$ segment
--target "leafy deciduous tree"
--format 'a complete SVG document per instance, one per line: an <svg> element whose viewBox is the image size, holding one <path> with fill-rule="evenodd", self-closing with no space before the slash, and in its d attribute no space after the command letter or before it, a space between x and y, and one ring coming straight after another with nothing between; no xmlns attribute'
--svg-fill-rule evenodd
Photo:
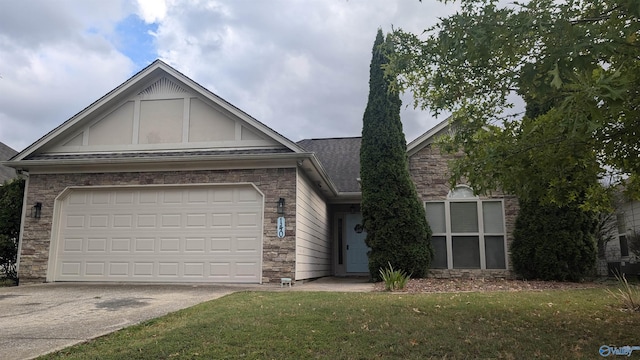
<svg viewBox="0 0 640 360"><path fill-rule="evenodd" d="M523 201L534 201L561 206L577 203L584 209L609 208L612 187L601 186L602 179L614 175L613 185L622 184L631 198L640 199L640 67L640 3L636 0L532 0L499 5L498 0L460 0L461 10L426 31L424 37L399 30L394 32L396 48L386 71L400 75L399 89L412 89L417 106L430 109L434 113L451 112L456 131L444 143L446 151L463 151L468 156L457 159L452 165L452 184L464 176L477 192L484 193L498 188L516 195ZM526 114L508 114L517 93L527 102Z"/></svg>
<svg viewBox="0 0 640 360"><path fill-rule="evenodd" d="M362 144L360 156L361 162L362 208L364 226L367 231L366 244L370 247L369 258L369 268L371 276L377 280L380 276L379 270L391 264L394 268L405 271L415 277L425 277L433 254L430 241L431 231L426 220L425 211L418 198L416 190L409 174L405 140L400 119L401 102L398 92L390 88L390 79L384 75L382 66L387 63L387 52L393 48L388 38L385 43L382 31L378 30L373 49L373 54L370 70L370 89L368 101L363 119Z"/></svg>

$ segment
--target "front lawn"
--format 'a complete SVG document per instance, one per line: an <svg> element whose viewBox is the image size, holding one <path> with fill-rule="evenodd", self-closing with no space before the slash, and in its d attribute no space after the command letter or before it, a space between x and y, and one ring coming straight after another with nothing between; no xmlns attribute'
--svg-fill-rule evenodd
<svg viewBox="0 0 640 360"><path fill-rule="evenodd" d="M223 359L236 358L259 359L386 359L390 358L407 359L445 358L450 359L485 358L519 359L528 358L600 358L598 351L602 345L619 346L640 344L640 313L621 312L619 304L603 289L420 294L288 292L247 292L237 293L147 322L42 358L99 359Z"/></svg>

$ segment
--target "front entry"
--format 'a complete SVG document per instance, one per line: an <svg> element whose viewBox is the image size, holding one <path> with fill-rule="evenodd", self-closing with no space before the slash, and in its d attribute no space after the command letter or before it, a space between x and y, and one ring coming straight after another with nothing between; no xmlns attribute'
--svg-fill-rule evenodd
<svg viewBox="0 0 640 360"><path fill-rule="evenodd" d="M368 262L368 258L367 253L369 249L365 243L366 233L362 227L362 217L361 213L355 213L351 214L346 214L345 221L346 249L346 273L369 273Z"/></svg>

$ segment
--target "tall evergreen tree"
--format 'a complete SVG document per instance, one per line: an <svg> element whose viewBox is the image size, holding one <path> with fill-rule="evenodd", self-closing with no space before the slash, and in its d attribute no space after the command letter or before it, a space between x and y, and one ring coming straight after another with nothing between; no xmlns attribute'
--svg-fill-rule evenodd
<svg viewBox="0 0 640 360"><path fill-rule="evenodd" d="M387 52L393 48L389 38L385 42L383 32L379 29L374 43L370 68L370 89L367 106L363 118L362 143L360 155L361 165L360 173L361 177L363 223L367 232L366 243L370 248L369 257L369 272L375 280L379 280L379 269L387 267L389 262L395 269L403 270L415 277L424 277L427 273L433 254L431 246L431 231L426 219L424 208L419 200L415 186L410 177L406 149L406 142L400 118L401 102L398 91L390 86L390 79L384 75L383 65L388 61Z"/></svg>

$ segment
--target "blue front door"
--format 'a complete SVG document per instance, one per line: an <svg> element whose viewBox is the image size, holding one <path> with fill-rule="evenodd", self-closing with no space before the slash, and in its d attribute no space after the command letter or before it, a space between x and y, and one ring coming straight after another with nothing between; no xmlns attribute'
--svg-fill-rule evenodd
<svg viewBox="0 0 640 360"><path fill-rule="evenodd" d="M362 228L362 215L358 212L353 214L346 214L345 224L346 244L346 273L369 273L367 253L369 249L365 243L366 233Z"/></svg>

